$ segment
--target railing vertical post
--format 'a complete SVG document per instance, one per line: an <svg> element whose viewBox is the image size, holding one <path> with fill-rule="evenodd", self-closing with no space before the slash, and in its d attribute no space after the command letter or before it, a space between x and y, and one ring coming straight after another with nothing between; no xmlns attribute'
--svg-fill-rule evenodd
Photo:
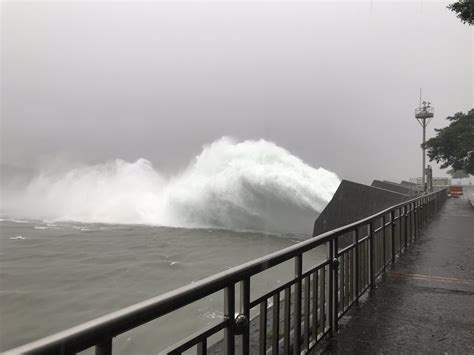
<svg viewBox="0 0 474 355"><path fill-rule="evenodd" d="M235 285L233 284L225 288L224 303L224 315L229 321L229 325L225 328L224 332L225 354L228 355L234 355L235 351L235 289Z"/></svg>
<svg viewBox="0 0 474 355"><path fill-rule="evenodd" d="M426 198L425 196L422 200L423 222L422 226L424 229L424 227L426 223Z"/></svg>
<svg viewBox="0 0 474 355"><path fill-rule="evenodd" d="M287 288L286 287L284 294L285 299L284 300L284 346L283 353L285 354L289 354L290 352L290 345L291 341L290 339L291 325L290 321L291 317L291 286ZM317 314L317 310L316 308L316 312Z"/></svg>
<svg viewBox="0 0 474 355"><path fill-rule="evenodd" d="M419 212L420 216L419 225L419 231L421 231L423 226L424 221L423 214L423 198L421 198L419 202Z"/></svg>
<svg viewBox="0 0 474 355"><path fill-rule="evenodd" d="M424 221L423 228L426 225L428 213L427 214L428 209L427 202L427 197L425 197L423 203L424 217Z"/></svg>
<svg viewBox="0 0 474 355"><path fill-rule="evenodd" d="M383 269L385 272L386 268L386 214L384 213L382 220L383 227L382 231L383 245Z"/></svg>
<svg viewBox="0 0 474 355"><path fill-rule="evenodd" d="M428 196L426 199L426 220L428 221L430 217L430 199Z"/></svg>
<svg viewBox="0 0 474 355"><path fill-rule="evenodd" d="M431 217L431 198L429 197L427 197L427 219L428 221Z"/></svg>
<svg viewBox="0 0 474 355"><path fill-rule="evenodd" d="M273 297L272 328L272 354L278 355L279 347L279 333L280 326L279 328L280 320L280 294L276 293Z"/></svg>
<svg viewBox="0 0 474 355"><path fill-rule="evenodd" d="M260 304L259 325L259 355L265 355L267 346L266 347L267 329L267 311L268 303L266 299Z"/></svg>
<svg viewBox="0 0 474 355"><path fill-rule="evenodd" d="M423 228L426 222L426 200L425 196L422 200L422 208L423 214L422 212L423 218L423 222L422 226Z"/></svg>
<svg viewBox="0 0 474 355"><path fill-rule="evenodd" d="M294 322L295 320L294 327L294 335L293 354L300 354L301 334L301 312L302 290L302 282L301 278L302 272L302 255L300 254L295 257L295 277L297 280L295 284L295 297Z"/></svg>
<svg viewBox="0 0 474 355"><path fill-rule="evenodd" d="M304 349L309 352L310 320L310 276L306 276L304 279L304 303L303 312L304 316L303 339Z"/></svg>
<svg viewBox="0 0 474 355"><path fill-rule="evenodd" d="M250 337L249 333L250 311L249 307L250 303L250 278L247 278L240 282L240 314L244 315L247 322L242 332L242 355L246 355L249 354Z"/></svg>
<svg viewBox="0 0 474 355"><path fill-rule="evenodd" d="M423 197L420 202L420 213L421 217L420 220L421 222L420 227L420 231L424 229L423 228L425 223L425 214L424 201L424 197Z"/></svg>
<svg viewBox="0 0 474 355"><path fill-rule="evenodd" d="M395 221L395 212L393 209L390 213L391 217L391 244L392 248L391 252L392 258L391 256L392 264L395 260L396 251L395 244L395 226L396 228Z"/></svg>
<svg viewBox="0 0 474 355"><path fill-rule="evenodd" d="M420 232L423 228L424 224L424 210L423 199L425 198L421 198L420 203L419 210L420 208Z"/></svg>
<svg viewBox="0 0 474 355"><path fill-rule="evenodd" d="M399 207L398 209L399 231L398 235L399 245L399 249L400 255L401 255L403 247L402 238L403 218L402 207Z"/></svg>
<svg viewBox="0 0 474 355"><path fill-rule="evenodd" d="M207 355L207 338L204 338L202 341L197 344L197 355Z"/></svg>
<svg viewBox="0 0 474 355"><path fill-rule="evenodd" d="M326 278L329 281L326 277L326 265L320 270L320 286L319 284L320 298L319 303L320 309L320 313L321 333L323 334L326 328L326 325L330 327L329 318L329 312L330 314L329 305L329 295L326 303L326 291L330 294L329 287L326 287ZM330 279L330 270L328 270L328 276ZM330 265L328 268L330 269Z"/></svg>
<svg viewBox="0 0 474 355"><path fill-rule="evenodd" d="M370 286L374 288L375 274L375 266L376 250L374 247L374 224L372 220L369 225L369 264Z"/></svg>
<svg viewBox="0 0 474 355"><path fill-rule="evenodd" d="M359 283L360 268L359 253L359 247L360 249L359 242L359 227L356 227L355 231L355 269L356 269L355 273L355 277L356 303L358 303L359 299L360 288Z"/></svg>
<svg viewBox="0 0 474 355"><path fill-rule="evenodd" d="M427 196L425 199L425 211L426 209L425 214L426 214L425 219L425 221L426 223L429 218L429 199Z"/></svg>
<svg viewBox="0 0 474 355"><path fill-rule="evenodd" d="M418 224L419 216L417 208L418 204L416 200L414 203L413 209L414 219L414 234L415 240L418 236Z"/></svg>
<svg viewBox="0 0 474 355"><path fill-rule="evenodd" d="M414 225L415 233L415 237L418 237L419 233L418 229L420 216L419 217L419 212L418 208L419 204L419 201L415 201L414 209L415 217L415 227Z"/></svg>
<svg viewBox="0 0 474 355"><path fill-rule="evenodd" d="M109 338L104 342L100 344L96 345L95 350L95 355L111 355L112 353L112 338Z"/></svg>
<svg viewBox="0 0 474 355"><path fill-rule="evenodd" d="M342 300L342 297L339 297L342 292L343 292L343 288L339 289L339 276L338 274L339 270L338 247L338 235L333 240L333 266L334 284L333 282L334 292L333 300L334 308L334 315L333 319L334 323L334 332L337 333L338 329L339 300Z"/></svg>
<svg viewBox="0 0 474 355"><path fill-rule="evenodd" d="M330 262L329 266L328 291L328 322L330 329L330 333L331 337L335 337L334 318L334 306L335 298L334 296L336 293L334 283L334 240L329 240L329 255L328 255Z"/></svg>
<svg viewBox="0 0 474 355"><path fill-rule="evenodd" d="M408 205L405 205L404 210L404 217L405 221L404 228L404 243L405 251L407 250L408 244L408 225L409 221L408 216Z"/></svg>
<svg viewBox="0 0 474 355"><path fill-rule="evenodd" d="M318 283L319 285L318 276L318 271L317 269L314 273L313 278L313 286L312 290L313 296L312 302L313 300L313 309L312 328L312 333L314 337L314 340L317 341L318 325Z"/></svg>
<svg viewBox="0 0 474 355"><path fill-rule="evenodd" d="M419 205L420 215L420 232L423 228L424 222L424 214L423 197L420 201L420 207Z"/></svg>

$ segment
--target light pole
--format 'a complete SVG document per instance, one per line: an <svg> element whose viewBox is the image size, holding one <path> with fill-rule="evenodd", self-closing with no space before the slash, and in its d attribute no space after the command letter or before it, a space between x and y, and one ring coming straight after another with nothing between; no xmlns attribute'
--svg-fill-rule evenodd
<svg viewBox="0 0 474 355"><path fill-rule="evenodd" d="M425 193L426 189L425 178L426 174L425 167L425 157L426 159L425 149L424 145L426 140L426 127L431 121L434 116L434 108L432 107L430 102L422 101L419 107L415 109L415 116L418 122L419 122L423 129L422 152L422 189ZM421 97L420 100L421 102Z"/></svg>

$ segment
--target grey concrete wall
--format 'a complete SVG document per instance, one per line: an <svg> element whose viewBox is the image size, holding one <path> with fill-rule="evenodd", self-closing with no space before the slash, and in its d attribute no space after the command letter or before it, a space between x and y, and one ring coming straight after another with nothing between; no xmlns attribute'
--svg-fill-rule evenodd
<svg viewBox="0 0 474 355"><path fill-rule="evenodd" d="M419 185L418 184L403 180L402 180L400 184L404 186L410 187L414 189L417 189Z"/></svg>
<svg viewBox="0 0 474 355"><path fill-rule="evenodd" d="M387 190L403 194L409 196L411 196L416 195L415 194L414 190L406 186L403 186L399 184L391 182L376 180L374 180L371 185L371 186L376 187Z"/></svg>
<svg viewBox="0 0 474 355"><path fill-rule="evenodd" d="M419 186L418 184L403 180L404 181L401 181L400 185L407 187L413 190L413 196L415 196L421 193L422 192L422 188L420 184Z"/></svg>
<svg viewBox="0 0 474 355"><path fill-rule="evenodd" d="M313 236L320 234L356 221L369 216L389 207L410 199L411 197L403 194L357 183L351 181L343 180L332 199L316 220L314 225Z"/></svg>

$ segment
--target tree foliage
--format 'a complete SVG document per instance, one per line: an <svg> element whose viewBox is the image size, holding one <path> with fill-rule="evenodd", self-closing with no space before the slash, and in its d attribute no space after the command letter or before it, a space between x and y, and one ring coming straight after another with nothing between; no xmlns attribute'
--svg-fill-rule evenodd
<svg viewBox="0 0 474 355"><path fill-rule="evenodd" d="M447 171L447 173L451 175L453 179L460 179L467 178L470 176L463 170L454 170L452 169Z"/></svg>
<svg viewBox="0 0 474 355"><path fill-rule="evenodd" d="M448 9L456 13L458 18L464 23L466 23L470 25L474 25L474 0L459 0L449 5L448 4Z"/></svg>
<svg viewBox="0 0 474 355"><path fill-rule="evenodd" d="M442 162L441 168L451 167L453 171L463 170L468 174L474 175L474 108L465 114L461 112L446 118L451 122L449 126L441 129L434 129L437 133L436 137L429 139L425 145L430 162L434 160L438 163Z"/></svg>

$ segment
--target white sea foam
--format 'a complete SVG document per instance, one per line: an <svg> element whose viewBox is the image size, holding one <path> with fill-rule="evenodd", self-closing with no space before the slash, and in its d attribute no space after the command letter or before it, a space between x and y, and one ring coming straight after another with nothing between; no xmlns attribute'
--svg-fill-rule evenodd
<svg viewBox="0 0 474 355"><path fill-rule="evenodd" d="M238 142L225 137L205 146L184 171L166 179L146 158L131 163L119 159L102 164L71 169L66 171L46 170L32 180L24 192L15 196L16 214L26 218L45 219L49 221L59 221L66 220L88 222L163 225L177 227L247 229L267 231L301 231L301 223L305 223L304 232L310 230L315 215L323 209L332 197L340 182L335 174L322 168L315 169L276 144L263 140Z"/></svg>
<svg viewBox="0 0 474 355"><path fill-rule="evenodd" d="M22 236L17 236L15 237L11 237L8 239L15 240L25 240L26 238Z"/></svg>
<svg viewBox="0 0 474 355"><path fill-rule="evenodd" d="M10 219L11 222L18 223L27 223L30 221L25 220L15 219Z"/></svg>

